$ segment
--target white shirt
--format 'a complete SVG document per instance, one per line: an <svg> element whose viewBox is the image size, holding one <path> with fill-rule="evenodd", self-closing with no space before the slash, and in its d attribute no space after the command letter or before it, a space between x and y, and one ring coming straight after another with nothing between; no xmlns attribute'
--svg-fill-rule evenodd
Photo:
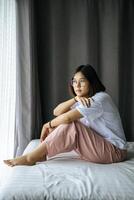
<svg viewBox="0 0 134 200"><path fill-rule="evenodd" d="M77 109L83 116L84 117L80 118L81 123L82 123L88 127L90 127L102 136L111 143L115 145L117 147L121 149L126 149L126 140L121 120L118 109L117 108L113 102L111 97L105 92L99 92L92 96L92 99L90 107L86 107L80 103L78 102L76 103L71 107Z"/></svg>

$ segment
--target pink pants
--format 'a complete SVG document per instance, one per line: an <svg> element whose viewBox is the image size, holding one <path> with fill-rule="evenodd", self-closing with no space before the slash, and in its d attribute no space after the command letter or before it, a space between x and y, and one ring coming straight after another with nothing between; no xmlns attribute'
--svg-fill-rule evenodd
<svg viewBox="0 0 134 200"><path fill-rule="evenodd" d="M56 155L57 154L74 150L79 154L80 158L91 162L98 163L113 163L122 161L126 159L127 152L126 150L122 150L116 147L106 140L100 135L93 130L85 126L78 121L76 121L69 124L63 124L59 126L49 135L47 137L43 142L46 146L48 158Z"/></svg>

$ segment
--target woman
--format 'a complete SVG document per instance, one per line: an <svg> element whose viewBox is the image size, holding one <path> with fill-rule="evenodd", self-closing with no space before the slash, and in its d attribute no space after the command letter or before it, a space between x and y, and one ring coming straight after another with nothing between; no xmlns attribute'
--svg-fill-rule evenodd
<svg viewBox="0 0 134 200"><path fill-rule="evenodd" d="M125 135L123 130L119 113L110 96L105 92L105 88L99 79L94 69L91 65L80 65L76 70L72 79L70 87L71 90L74 95L74 97L58 105L54 110L54 114L56 117L51 121L44 124L41 133L40 139L41 143L36 149L29 153L25 155L12 159L3 161L9 166L22 165L31 165L46 158L46 156L50 157L60 153L66 152L74 150L79 154L80 158L91 162L98 163L111 163L120 162L126 159L127 152L126 149L126 142Z"/></svg>

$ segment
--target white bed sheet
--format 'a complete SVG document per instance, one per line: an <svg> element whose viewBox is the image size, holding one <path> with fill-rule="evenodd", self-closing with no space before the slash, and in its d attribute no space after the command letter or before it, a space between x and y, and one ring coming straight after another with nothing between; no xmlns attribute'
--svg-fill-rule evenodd
<svg viewBox="0 0 134 200"><path fill-rule="evenodd" d="M0 188L0 200L42 200L46 199L63 200L114 200L134 200L134 142L128 142L128 157L127 161L119 163L111 164L96 164L84 161L79 160L77 155L75 152L71 152L63 154L60 154L46 162L38 163L34 166L17 166L12 168L7 166L4 166L7 172L5 178L2 182ZM30 150L37 145L38 141L36 140L29 144L32 146L28 146L25 153Z"/></svg>

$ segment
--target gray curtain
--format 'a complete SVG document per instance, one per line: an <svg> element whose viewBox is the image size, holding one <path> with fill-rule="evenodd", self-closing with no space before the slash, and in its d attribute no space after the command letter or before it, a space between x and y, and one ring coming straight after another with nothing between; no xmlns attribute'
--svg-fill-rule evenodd
<svg viewBox="0 0 134 200"><path fill-rule="evenodd" d="M75 68L79 65L88 63L94 66L106 88L108 93L112 96L114 101L119 109L127 139L130 141L134 140L134 89L134 82L133 78L134 72L134 22L134 0L55 0L23 0L17 1L18 19L18 48L17 75L17 98L16 121L16 146L17 154L21 152L31 138L39 137L41 124L54 117L52 113L54 107L59 103L69 98L68 87L68 83ZM40 102L41 104L41 114L40 111ZM39 91L38 89L39 82Z"/></svg>
<svg viewBox="0 0 134 200"><path fill-rule="evenodd" d="M121 115L126 135L128 140L134 140L134 104L133 106L134 98L134 82L133 78L134 72L134 12L134 0L55 0L48 0L44 1L40 0L38 1L34 1L35 9L35 19L37 38L38 66L40 86L42 105L43 120L46 121L50 118L52 118L52 110L58 103L68 98L69 98L68 89L68 82L75 67L79 65L88 63L94 66L107 89L107 91L112 96L114 101L118 107Z"/></svg>
<svg viewBox="0 0 134 200"><path fill-rule="evenodd" d="M16 71L17 71L16 77L17 81L16 84L17 88L16 103L16 109L15 132L15 156L21 155L24 149L32 138L38 138L40 134L41 122L41 108L38 81L37 65L36 58L36 46L35 42L34 19L34 13L32 1L24 0L16 1L17 17L16 15L17 23L17 67Z"/></svg>

